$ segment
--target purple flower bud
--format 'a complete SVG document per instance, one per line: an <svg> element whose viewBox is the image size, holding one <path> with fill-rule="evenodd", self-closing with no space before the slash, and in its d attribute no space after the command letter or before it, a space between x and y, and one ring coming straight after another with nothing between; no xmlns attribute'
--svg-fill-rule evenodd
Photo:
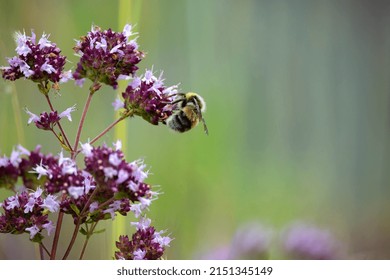
<svg viewBox="0 0 390 280"><path fill-rule="evenodd" d="M43 112L38 116L29 111L26 107L25 109L26 113L30 116L28 123L34 122L37 127L38 128L44 130L52 130L59 120L65 117L70 121L72 121L72 119L70 113L76 110L75 105L69 108L68 108L64 111L58 115L57 111L53 111L49 113L47 112Z"/></svg>
<svg viewBox="0 0 390 280"><path fill-rule="evenodd" d="M49 234L52 229L52 222L48 220L48 216L45 210L48 204L48 200L52 204L52 199L50 195L45 198L44 199L42 190L39 189L35 192L30 192L24 191L8 198L1 204L2 206L3 213L0 213L0 233L6 233L19 234L24 232L29 233L30 239L38 241L43 238L41 234L42 229L46 229ZM58 211L58 207L57 209L51 209Z"/></svg>
<svg viewBox="0 0 390 280"><path fill-rule="evenodd" d="M99 27L93 25L91 31L79 41L78 40L74 49L77 55L81 57L73 76L76 81L85 78L87 78L94 82L98 82L109 85L116 89L118 84L117 81L120 75L124 75L128 76L133 75L138 68L136 65L140 62L144 55L135 45L128 42L128 38L131 34L127 27L124 33L114 32L110 29L102 31Z"/></svg>
<svg viewBox="0 0 390 280"><path fill-rule="evenodd" d="M56 111L48 113L46 112L41 113L38 120L34 120L34 122L37 127L37 128L45 130L52 130L54 126L60 119L60 118L58 115L57 111Z"/></svg>
<svg viewBox="0 0 390 280"><path fill-rule="evenodd" d="M158 78L154 76L152 70L146 70L144 76L134 77L133 81L127 86L126 90L122 94L124 101L124 108L132 113L141 117L152 124L156 125L160 122L162 122L168 118L172 113L172 105L169 104L173 101L173 97L177 92L177 86L172 86L167 88L163 85L162 72Z"/></svg>
<svg viewBox="0 0 390 280"><path fill-rule="evenodd" d="M2 67L2 75L4 79L13 81L22 77L24 77L38 83L50 81L54 83L58 83L62 77L63 70L65 63L67 57L60 55L61 51L56 45L48 40L48 35L43 34L37 45L35 41L35 35L32 31L32 37L28 36L24 33L16 33L15 39L17 44L16 51L18 56L8 59L9 67Z"/></svg>
<svg viewBox="0 0 390 280"><path fill-rule="evenodd" d="M131 223L137 227L137 231L133 234L131 239L127 236L120 236L118 241L116 243L116 247L120 250L115 252L115 258L119 260L156 260L161 258L163 254L166 247L168 247L172 239L167 236L162 236L163 231L157 232L155 231L154 227L150 226L150 220L142 218L138 223Z"/></svg>
<svg viewBox="0 0 390 280"><path fill-rule="evenodd" d="M145 165L137 161L130 163L126 162L122 151L117 149L115 150L106 146L98 147L93 147L89 145L86 145L85 149L85 170L93 176L99 189L97 196L102 200L106 200L112 198L115 194L120 193L122 197L126 197L132 201L140 201L140 197L149 198L153 196L150 190L151 187L143 182L147 176L147 172L144 172Z"/></svg>

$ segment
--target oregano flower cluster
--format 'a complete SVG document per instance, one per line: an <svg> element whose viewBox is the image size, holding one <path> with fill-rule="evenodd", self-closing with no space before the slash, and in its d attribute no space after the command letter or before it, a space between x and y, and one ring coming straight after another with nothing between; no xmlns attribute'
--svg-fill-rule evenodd
<svg viewBox="0 0 390 280"><path fill-rule="evenodd" d="M18 32L15 34L15 38L17 45L16 50L17 54L18 55L8 59L9 66L5 67L2 67L3 73L2 75L4 79L13 81L23 77L39 83L52 82L52 83L65 82L69 79L69 73L63 72L66 59L66 57L61 55L61 50L56 45L56 44L49 41L49 35L43 34L38 43L35 34L32 30L31 36L27 36L24 31L23 33Z"/></svg>
<svg viewBox="0 0 390 280"><path fill-rule="evenodd" d="M137 65L144 57L144 53L138 50L138 45L135 39L129 40L134 35L131 25L126 25L123 32L114 32L110 29L101 31L100 27L93 26L90 32L79 40L74 48L76 54L80 56L80 60L74 73L73 78L81 83L87 78L93 81L103 83L111 86L115 89L118 87L117 78L125 79L129 76L133 76L138 69Z"/></svg>
<svg viewBox="0 0 390 280"><path fill-rule="evenodd" d="M115 245L118 249L114 257L118 259L160 259L172 239L163 231L157 231L151 224L145 213L159 194L147 181L149 170L142 160L126 161L120 140L110 145L104 144L96 145L97 141L119 122L129 117L139 116L153 125L162 124L174 111L174 96L178 92L177 85L165 86L161 73L157 78L151 70L147 70L142 74L137 74L139 62L145 58L145 52L140 50L132 26L127 24L121 33L109 29L105 30L93 25L90 31L79 39L73 49L79 58L76 69L64 70L67 60L55 43L51 42L45 33L38 40L33 30L30 37L24 31L16 33L16 56L7 59L8 66L1 67L2 77L6 80L13 81L23 78L33 82L48 104L48 110L38 114L31 108L23 108L29 117L28 124L34 124L36 128L52 133L59 144L58 149L54 154L42 153L41 144L30 150L17 144L9 156L0 156L0 188L13 193L0 204L0 233L26 234L31 241L38 243L41 249L41 259L49 258L53 259L60 258L57 254L63 216L70 215L74 223L74 232L62 258L67 259L79 234L85 235L85 244L79 256L82 260L89 237L102 230L95 230L101 220L115 219L118 214L126 216L131 212L138 221L132 223L137 229L131 236L121 235ZM116 89L120 80L128 80L129 84L119 99L113 103L115 110L121 110L120 117L94 138L82 136L83 126L88 120L87 114L92 98L104 84ZM72 122L72 113L80 106L74 105L58 111L51 102L51 95L61 92L60 84L74 80L76 86L82 86L87 80L91 81L89 92L77 129L75 140L71 141L61 124L64 119ZM45 243L45 236L55 235L51 246Z"/></svg>

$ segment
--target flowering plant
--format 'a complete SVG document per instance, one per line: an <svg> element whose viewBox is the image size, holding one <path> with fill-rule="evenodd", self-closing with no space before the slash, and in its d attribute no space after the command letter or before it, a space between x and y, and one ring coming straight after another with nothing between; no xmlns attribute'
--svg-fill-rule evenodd
<svg viewBox="0 0 390 280"><path fill-rule="evenodd" d="M131 223L136 227L136 232L131 236L120 236L116 244L118 250L115 254L115 259L160 259L172 239L162 231L157 231L145 215L145 211L159 194L145 181L149 174L142 160L126 161L119 140L111 147L107 145L93 146L99 139L118 123L128 117L139 116L154 125L165 124L165 120L174 113L173 97L177 92L177 85L166 87L161 74L157 78L151 70L146 70L143 75L137 75L138 63L146 56L139 48L130 25L126 25L121 33L110 30L103 30L95 26L75 44L74 51L80 59L75 70L64 71L66 58L56 44L49 41L49 35L44 34L38 41L33 31L29 37L24 33L16 33L16 56L8 59L9 65L1 68L3 78L12 81L22 78L33 81L48 103L49 111L36 114L24 108L29 117L28 123L34 123L38 129L50 131L58 141L61 148L56 155L42 153L39 144L32 152L19 145L12 152L10 156L0 157L0 188L11 190L14 194L0 203L0 233L20 234L27 233L30 240L39 244L41 259L47 258L56 259L62 224L64 215L71 215L74 223L74 231L68 246L62 259L67 259L79 234L85 235L85 242L79 257L82 259L90 237L101 230L95 230L100 220L114 219L117 214L126 215L131 211L139 221ZM121 109L120 117L90 141L80 142L81 134L88 109L92 98L104 84L116 89L120 79L130 80L128 87L122 94L122 99L117 99L113 104L116 110ZM60 113L54 108L49 95L60 91L60 85L74 79L76 85L82 86L86 80L92 81L73 145L61 124L65 118L72 122L71 114L77 107L72 106ZM45 236L55 234L50 248L45 242ZM78 156L83 156L84 162L83 168L75 163ZM57 215L57 221L53 220L53 215Z"/></svg>

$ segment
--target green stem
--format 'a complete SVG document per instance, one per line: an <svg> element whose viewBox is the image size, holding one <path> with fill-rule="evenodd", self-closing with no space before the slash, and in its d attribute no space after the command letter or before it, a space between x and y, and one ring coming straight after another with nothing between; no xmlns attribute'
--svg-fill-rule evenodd
<svg viewBox="0 0 390 280"><path fill-rule="evenodd" d="M80 260L82 260L88 243L90 238L92 235L94 230L98 223L99 222L95 222L92 226L90 230L89 231L87 226L87 235L85 240L83 246L79 259Z"/></svg>
<svg viewBox="0 0 390 280"><path fill-rule="evenodd" d="M55 129L50 129L50 130L55 136L62 145L63 143L61 139L54 130Z"/></svg>

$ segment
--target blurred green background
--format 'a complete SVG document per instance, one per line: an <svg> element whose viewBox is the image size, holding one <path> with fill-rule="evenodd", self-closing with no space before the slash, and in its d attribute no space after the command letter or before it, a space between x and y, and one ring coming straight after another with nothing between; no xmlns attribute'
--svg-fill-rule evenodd
<svg viewBox="0 0 390 280"><path fill-rule="evenodd" d="M204 116L209 128L209 137L205 136L200 126L185 134L175 134L163 126L155 127L138 118L126 120L126 156L129 161L142 157L151 169L149 183L159 185L163 193L152 205L148 214L158 229L166 229L174 239L165 256L169 259L190 259L200 253L230 242L235 230L248 221L259 221L279 231L292 221L304 220L331 230L344 245L348 258L390 259L390 191L389 187L390 133L390 1L287 1L233 1L132 0L129 22L136 24L141 49L148 53L140 65L140 71L153 66L155 71L163 70L166 85L180 83L181 90L198 92L206 100L208 109ZM0 0L1 65L6 65L6 57L14 56L13 32L34 29L38 37L44 30L68 58L67 69L75 68L78 60L73 54L74 40L88 32L92 24L122 32L123 26L118 23L119 1L62 1L34 0L10 1ZM59 153L60 149L52 136L27 125L28 116L21 110L25 106L35 114L48 109L47 105L31 82L23 80L12 83L0 80L0 153L9 155L15 145L21 143L30 149L41 143L45 152ZM115 119L111 104L117 93L105 85L93 100L81 140L92 138ZM70 83L61 87L61 95L52 100L59 111L77 103L78 111L73 114L73 123L64 122L64 127L73 140L90 82L81 89ZM0 235L0 259L37 258L36 251L25 236ZM113 239L109 230L92 238L86 254L88 259L111 259ZM68 218L60 247L68 243L72 228ZM99 142L113 143L115 137L112 131ZM113 225L128 224L131 219L118 218ZM132 228L125 227L121 233L132 234ZM11 194L1 190L0 199ZM277 251L270 258L281 258ZM111 221L99 225L111 227Z"/></svg>

